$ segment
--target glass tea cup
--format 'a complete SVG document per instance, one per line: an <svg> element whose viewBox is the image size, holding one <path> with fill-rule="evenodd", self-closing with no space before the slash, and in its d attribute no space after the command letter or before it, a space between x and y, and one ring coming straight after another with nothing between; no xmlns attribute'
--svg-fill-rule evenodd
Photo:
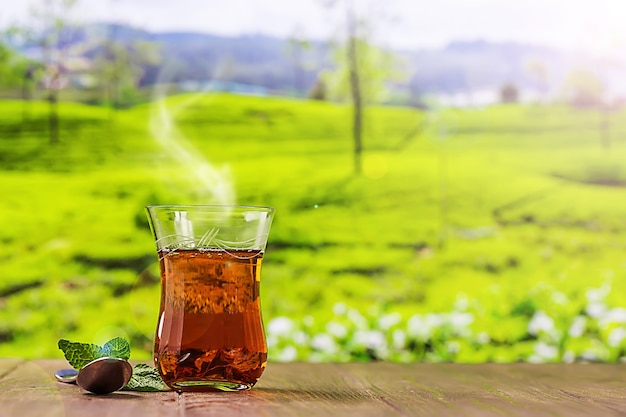
<svg viewBox="0 0 626 417"><path fill-rule="evenodd" d="M176 205L156 205L146 207L151 228L156 241L161 273L161 299L154 351L154 361L163 380L173 390L184 391L224 390L229 391L249 389L258 381L267 364L267 347L262 321L259 294L261 264L274 212L273 208L244 206Z"/></svg>

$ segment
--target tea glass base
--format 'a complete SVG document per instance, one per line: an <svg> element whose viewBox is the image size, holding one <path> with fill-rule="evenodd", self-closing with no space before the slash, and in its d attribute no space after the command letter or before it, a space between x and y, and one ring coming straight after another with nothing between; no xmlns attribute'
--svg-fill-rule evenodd
<svg viewBox="0 0 626 417"><path fill-rule="evenodd" d="M217 380L191 380L187 381L177 381L171 384L171 386L174 390L181 391L239 391L251 389L253 385L247 385L242 383Z"/></svg>

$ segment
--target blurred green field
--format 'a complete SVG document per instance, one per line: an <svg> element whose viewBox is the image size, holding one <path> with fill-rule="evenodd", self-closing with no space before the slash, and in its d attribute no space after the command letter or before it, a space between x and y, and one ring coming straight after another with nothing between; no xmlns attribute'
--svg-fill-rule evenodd
<svg viewBox="0 0 626 417"><path fill-rule="evenodd" d="M212 94L204 96L176 95L163 102L120 111L69 103L60 106L60 144L47 143L47 103L0 102L0 270L0 357L62 357L55 344L60 337L97 343L122 335L131 341L134 359L149 358L158 309L159 283L156 256L143 209L146 204L215 202L207 187L207 161L232 182L236 203L275 206L277 213L263 267L262 303L272 360L344 361L381 359L399 361L617 361L626 357L626 192L626 113L609 114L554 106L496 106L483 109L423 111L408 108L376 107L367 109L362 174L354 176L348 106L311 101Z"/></svg>

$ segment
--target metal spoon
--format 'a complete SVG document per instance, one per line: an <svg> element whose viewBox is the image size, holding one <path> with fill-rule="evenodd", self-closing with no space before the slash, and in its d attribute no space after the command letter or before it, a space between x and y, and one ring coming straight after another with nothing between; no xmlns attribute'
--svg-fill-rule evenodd
<svg viewBox="0 0 626 417"><path fill-rule="evenodd" d="M95 360L87 364L79 371L76 382L82 388L96 394L107 394L118 390L124 387L129 381L132 375L132 366L127 360L116 358L104 357Z"/></svg>
<svg viewBox="0 0 626 417"><path fill-rule="evenodd" d="M132 365L127 361L123 359L107 357L103 357L90 362L83 367L77 374L72 370L60 370L56 372L55 376L59 381L64 382L71 383L75 381L81 388L96 394L108 394L124 387L129 381L132 375Z"/></svg>
<svg viewBox="0 0 626 417"><path fill-rule="evenodd" d="M59 369L55 374L56 379L61 382L68 383L75 383L78 375L78 371L74 369Z"/></svg>

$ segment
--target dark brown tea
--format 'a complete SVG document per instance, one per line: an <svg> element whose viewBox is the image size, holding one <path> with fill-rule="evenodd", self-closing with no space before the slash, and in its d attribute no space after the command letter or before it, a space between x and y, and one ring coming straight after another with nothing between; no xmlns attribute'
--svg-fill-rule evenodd
<svg viewBox="0 0 626 417"><path fill-rule="evenodd" d="M214 249L198 250L159 250L162 286L160 314L155 343L155 363L165 383L175 390L205 390L209 389L234 390L250 388L256 383L266 367L267 351L260 309L259 286L262 252L257 250L239 251Z"/></svg>

